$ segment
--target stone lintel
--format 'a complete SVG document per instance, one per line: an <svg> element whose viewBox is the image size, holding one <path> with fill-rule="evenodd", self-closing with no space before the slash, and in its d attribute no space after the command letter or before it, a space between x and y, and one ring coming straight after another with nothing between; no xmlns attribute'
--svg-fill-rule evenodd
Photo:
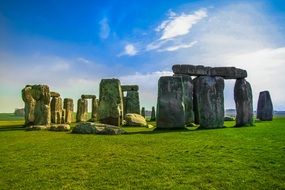
<svg viewBox="0 0 285 190"><path fill-rule="evenodd" d="M139 90L139 86L137 85L121 85L122 91L138 91Z"/></svg>
<svg viewBox="0 0 285 190"><path fill-rule="evenodd" d="M245 70L233 67L207 67L200 65L188 65L184 64L186 65L173 65L172 68L174 74L181 74L193 76L219 76L224 78L225 79L239 79L246 78L247 76L247 71Z"/></svg>

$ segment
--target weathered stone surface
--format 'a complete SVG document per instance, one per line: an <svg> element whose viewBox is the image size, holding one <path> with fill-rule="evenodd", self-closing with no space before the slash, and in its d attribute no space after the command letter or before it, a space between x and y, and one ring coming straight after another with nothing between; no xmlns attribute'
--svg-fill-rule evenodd
<svg viewBox="0 0 285 190"><path fill-rule="evenodd" d="M129 113L125 115L126 126L127 125L132 126L147 126L147 123L144 117L138 114L133 113Z"/></svg>
<svg viewBox="0 0 285 190"><path fill-rule="evenodd" d="M257 112L257 118L263 121L272 121L273 117L273 105L271 99L271 97L269 91L264 91L260 92L258 101Z"/></svg>
<svg viewBox="0 0 285 190"><path fill-rule="evenodd" d="M177 74L173 76L178 76L182 77L183 87L183 100L185 108L185 119L186 125L188 125L194 122L193 102L193 82L191 76L187 75L181 75Z"/></svg>
<svg viewBox="0 0 285 190"><path fill-rule="evenodd" d="M121 87L122 91L138 91L139 90L139 86L137 85L122 85Z"/></svg>
<svg viewBox="0 0 285 190"><path fill-rule="evenodd" d="M25 125L49 125L50 123L50 94L49 87L46 85L27 85L22 91L22 98L25 103Z"/></svg>
<svg viewBox="0 0 285 190"><path fill-rule="evenodd" d="M51 91L50 94L51 97L60 97L60 94L57 92L55 92Z"/></svg>
<svg viewBox="0 0 285 190"><path fill-rule="evenodd" d="M115 135L127 133L120 127L111 125L86 122L88 123L78 123L72 131L72 133L83 134L98 134L111 135Z"/></svg>
<svg viewBox="0 0 285 190"><path fill-rule="evenodd" d="M102 79L100 83L100 91L99 102L98 111L97 115L100 122L103 123L118 126L122 124L123 118L123 100L121 86L120 81L117 79Z"/></svg>
<svg viewBox="0 0 285 190"><path fill-rule="evenodd" d="M152 106L151 116L150 121L155 121L156 119L156 115L155 108L156 107Z"/></svg>
<svg viewBox="0 0 285 190"><path fill-rule="evenodd" d="M201 76L194 79L194 101L195 119L195 123L200 124L200 128L216 128L223 127L224 119L224 97L223 93L224 89L224 79L221 77Z"/></svg>
<svg viewBox="0 0 285 190"><path fill-rule="evenodd" d="M94 98L92 98L92 106L91 121L95 122L93 121L97 121L97 117L98 107L98 99Z"/></svg>
<svg viewBox="0 0 285 190"><path fill-rule="evenodd" d="M135 113L140 114L140 110L139 93L136 91L127 91L126 102L125 114L130 113Z"/></svg>
<svg viewBox="0 0 285 190"><path fill-rule="evenodd" d="M52 124L49 129L51 131L69 131L70 129L70 125L66 124Z"/></svg>
<svg viewBox="0 0 285 190"><path fill-rule="evenodd" d="M79 99L77 103L77 107L76 122L83 122L87 121L88 114L87 111L88 105L88 101L85 99Z"/></svg>
<svg viewBox="0 0 285 190"><path fill-rule="evenodd" d="M173 65L172 69L175 74L184 74L194 76L218 76L222 77L226 79L238 79L245 78L247 77L247 73L246 70L241 69L233 67L205 67L201 65Z"/></svg>
<svg viewBox="0 0 285 190"><path fill-rule="evenodd" d="M73 119L74 106L73 99L69 98L65 98L64 101L64 103L63 107L65 111L64 118L64 123L68 123L68 124L72 123Z"/></svg>
<svg viewBox="0 0 285 190"><path fill-rule="evenodd" d="M142 107L141 111L141 115L145 118L145 113L146 115L145 111L145 107Z"/></svg>
<svg viewBox="0 0 285 190"><path fill-rule="evenodd" d="M20 117L21 117L25 116L25 109L23 108L19 108L21 109L15 109L14 114L15 116Z"/></svg>
<svg viewBox="0 0 285 190"><path fill-rule="evenodd" d="M183 84L182 77L178 76L165 76L160 78L158 82L158 88L157 111L157 116L156 121L158 130L159 129L169 129L184 128L185 126L185 110L183 100Z"/></svg>
<svg viewBox="0 0 285 190"><path fill-rule="evenodd" d="M50 102L51 114L51 123L59 124L62 123L62 101L61 97L52 97L51 104Z"/></svg>
<svg viewBox="0 0 285 190"><path fill-rule="evenodd" d="M237 79L235 84L234 91L234 98L236 105L236 127L238 127L246 125L252 125L253 123L253 112L252 93L251 84L244 79Z"/></svg>
<svg viewBox="0 0 285 190"><path fill-rule="evenodd" d="M96 100L96 95L81 95L81 98L84 99L94 99L95 98Z"/></svg>

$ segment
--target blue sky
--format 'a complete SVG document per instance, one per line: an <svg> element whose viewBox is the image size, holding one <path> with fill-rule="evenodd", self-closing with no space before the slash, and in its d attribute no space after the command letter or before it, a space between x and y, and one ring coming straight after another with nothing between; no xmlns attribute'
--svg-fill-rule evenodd
<svg viewBox="0 0 285 190"><path fill-rule="evenodd" d="M119 78L123 84L138 84L140 88L141 105L149 109L156 104L158 78L163 75L171 75L171 65L176 64L200 64L210 66L232 66L247 69L248 73L248 81L252 84L255 108L259 92L263 90L269 90L276 110L285 110L285 92L284 88L285 74L285 1L185 1L181 0L171 1L80 1L73 0L69 1L11 1L0 0L0 112L11 112L18 107L23 107L20 91L26 84L48 84L52 90L60 92L62 97L70 97L76 100L84 93L89 93L98 95L99 83L102 78ZM226 81L225 96L225 108L234 108L233 93L234 80Z"/></svg>

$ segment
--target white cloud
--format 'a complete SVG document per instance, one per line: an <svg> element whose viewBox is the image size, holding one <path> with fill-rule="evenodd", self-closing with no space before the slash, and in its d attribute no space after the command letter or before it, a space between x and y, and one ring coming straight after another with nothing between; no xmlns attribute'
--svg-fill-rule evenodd
<svg viewBox="0 0 285 190"><path fill-rule="evenodd" d="M155 30L158 32L162 32L162 37L161 35L160 40L164 40L171 39L176 37L185 35L189 33L192 26L204 18L207 17L207 11L203 9L194 12L194 14L188 14L182 13L181 15L177 15L173 12L172 11L168 19L162 22Z"/></svg>
<svg viewBox="0 0 285 190"><path fill-rule="evenodd" d="M137 55L138 51L134 45L132 44L127 44L126 46L125 44L124 51L125 52L123 52L118 55L119 57L125 55L132 56Z"/></svg>
<svg viewBox="0 0 285 190"><path fill-rule="evenodd" d="M170 46L163 49L160 49L157 51L161 52L166 51L171 52L176 51L180 49L183 49L193 47L197 42L198 41L194 41L194 42L182 44Z"/></svg>
<svg viewBox="0 0 285 190"><path fill-rule="evenodd" d="M107 39L109 36L110 32L110 28L109 23L107 18L103 18L99 23L100 27L100 37L103 39Z"/></svg>

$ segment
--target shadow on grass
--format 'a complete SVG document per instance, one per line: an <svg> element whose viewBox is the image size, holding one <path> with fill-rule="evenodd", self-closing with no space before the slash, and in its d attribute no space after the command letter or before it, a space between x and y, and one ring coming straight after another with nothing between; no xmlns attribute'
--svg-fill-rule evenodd
<svg viewBox="0 0 285 190"><path fill-rule="evenodd" d="M5 125L0 127L0 132L14 131L25 130L25 127L21 125Z"/></svg>

